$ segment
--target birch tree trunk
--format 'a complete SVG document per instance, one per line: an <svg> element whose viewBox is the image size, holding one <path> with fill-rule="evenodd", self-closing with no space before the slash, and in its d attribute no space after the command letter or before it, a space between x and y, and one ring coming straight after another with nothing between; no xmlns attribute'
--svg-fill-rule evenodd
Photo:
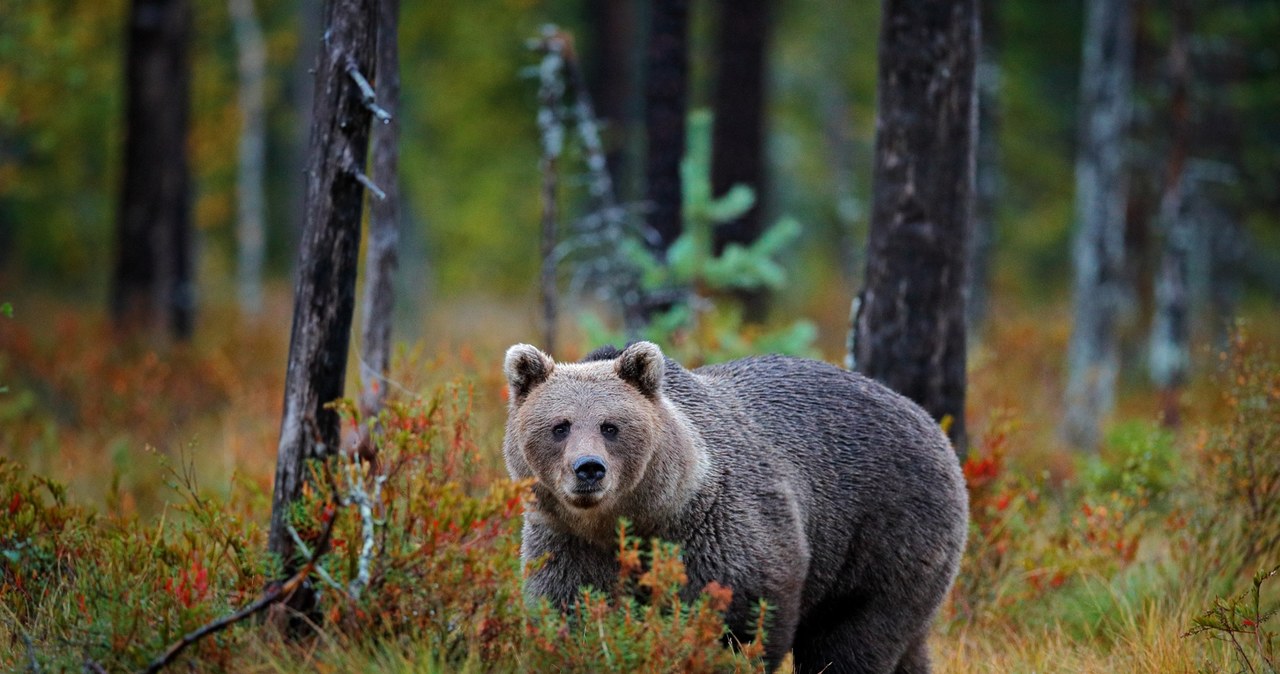
<svg viewBox="0 0 1280 674"><path fill-rule="evenodd" d="M238 216L236 232L237 250L237 292L241 310L252 315L260 313L262 305L262 284L265 244L265 126L264 79L266 63L265 45L252 0L229 0L229 10L238 53L239 105L242 117L237 176Z"/></svg>
<svg viewBox="0 0 1280 674"><path fill-rule="evenodd" d="M382 408L391 359L394 298L394 278L398 263L400 216L400 199L398 185L398 158L400 82L398 52L398 30L399 0L378 0L378 17L376 67L377 77L375 93L377 104L391 116L386 122L376 124L373 133L372 171L374 180L384 195L371 202L362 316L360 369L362 384L360 404L362 416L366 418L376 416ZM369 442L367 425L362 427L361 451L371 459L374 451Z"/></svg>
<svg viewBox="0 0 1280 674"><path fill-rule="evenodd" d="M116 232L116 249L112 291L112 311L118 327L145 326L166 329L181 340L191 336L194 318L194 291L191 276L190 177L186 147L189 124L191 10L187 0L134 0L130 6L126 63L126 91L124 167Z"/></svg>
<svg viewBox="0 0 1280 674"><path fill-rule="evenodd" d="M1076 225L1073 244L1075 275L1074 323L1069 346L1064 437L1076 447L1092 451L1098 448L1102 420L1113 410L1115 383L1119 367L1117 320L1129 302L1124 276L1126 181L1124 145L1130 118L1133 57L1132 9L1129 0L1090 0L1086 3L1081 80L1080 136L1076 170Z"/></svg>
<svg viewBox="0 0 1280 674"><path fill-rule="evenodd" d="M268 548L290 564L294 546L288 533L287 508L299 495L306 476L305 460L337 451L340 438L338 414L324 405L342 397L352 322L363 197L368 180L361 169L368 147L372 95L367 79L373 75L378 0L330 0L326 4L322 43L318 57L307 178L306 208L299 260L281 432L278 451Z"/></svg>
<svg viewBox="0 0 1280 674"><path fill-rule="evenodd" d="M854 306L850 357L855 368L913 399L945 426L959 456L966 453L965 407L965 294L967 243L971 225L976 124L975 62L978 46L979 24L977 0L885 0L881 28L873 197L865 285Z"/></svg>

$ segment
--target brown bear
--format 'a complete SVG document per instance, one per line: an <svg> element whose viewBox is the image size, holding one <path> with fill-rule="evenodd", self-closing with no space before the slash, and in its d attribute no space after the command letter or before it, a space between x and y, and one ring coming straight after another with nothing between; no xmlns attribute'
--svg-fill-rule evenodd
<svg viewBox="0 0 1280 674"><path fill-rule="evenodd" d="M632 533L679 543L693 596L713 580L734 590L726 620L736 639L750 639L760 598L773 608L766 631L765 658L771 670L791 651L797 672L929 672L927 641L931 620L954 580L967 535L967 493L955 453L937 424L913 402L872 380L822 362L781 356L755 357L687 371L650 342L637 342L620 351L606 346L579 363L560 363L531 345L510 347L503 366L511 391L503 454L513 479L533 478L535 502L525 514L521 554L526 565L541 559L527 579L526 593L568 608L582 587L614 588L618 573L616 528L619 517L630 519Z"/></svg>

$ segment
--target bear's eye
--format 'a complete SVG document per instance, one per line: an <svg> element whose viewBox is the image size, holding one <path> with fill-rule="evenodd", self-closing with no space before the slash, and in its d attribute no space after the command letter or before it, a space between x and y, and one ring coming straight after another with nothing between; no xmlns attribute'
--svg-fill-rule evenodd
<svg viewBox="0 0 1280 674"><path fill-rule="evenodd" d="M563 421L553 426L552 431L553 438L557 440L562 440L568 436L571 425L569 421Z"/></svg>
<svg viewBox="0 0 1280 674"><path fill-rule="evenodd" d="M601 424L600 429L601 433L606 439L611 440L616 439L619 430L617 426L612 423L606 422Z"/></svg>

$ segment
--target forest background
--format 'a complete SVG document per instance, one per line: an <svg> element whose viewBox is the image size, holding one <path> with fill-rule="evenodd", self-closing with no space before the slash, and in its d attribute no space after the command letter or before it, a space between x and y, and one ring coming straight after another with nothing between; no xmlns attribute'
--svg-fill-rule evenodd
<svg viewBox="0 0 1280 674"><path fill-rule="evenodd" d="M1254 570L1275 564L1276 509L1232 510L1280 484L1254 463L1252 473L1196 484L1233 465L1230 453L1276 450L1275 313L1280 278L1280 6L1259 0L1226 3L1135 3L1135 110L1126 147L1130 180L1125 242L1135 301L1123 323L1119 405L1098 454L1079 454L1061 439L1060 422L1069 335L1083 7L1077 3L985 3L979 78L991 148L978 152L979 216L991 226L987 312L974 320L969 354L975 545L941 634L946 671L984 671L966 660L986 660L991 672L1043 667L1060 671L1127 670L1123 648L1153 671L1178 671L1251 657L1179 637L1213 598L1247 590ZM241 499L244 520L265 524L261 492L271 491L299 234L318 2L258 2L266 48L266 300L260 313L243 311L236 286L238 51L227 3L195 0L189 150L196 252L194 333L190 341L120 333L107 318L123 148L126 1L10 1L0 8L0 452L11 516L23 512L28 474L69 484L71 504L98 511L111 522L162 523L173 504ZM552 21L577 35L577 51L594 87L608 46L621 40L635 46L624 64L641 69L643 41L608 32L597 3L522 1L403 3L400 20L402 226L394 335L400 344L390 381L406 407L435 399L476 429L467 433L474 456L458 476L472 490L499 479L503 400L499 358L516 341L539 341L538 56L527 46ZM773 294L767 324L815 324L812 354L840 363L845 353L850 301L861 284L871 199L879 9L876 3L779 2L773 9L767 52L767 179L758 192L767 223L785 215L800 223L799 237L780 259L788 281ZM1174 427L1144 364L1162 234L1155 221L1173 139L1169 46L1180 11L1190 13L1189 156L1202 198L1203 243L1228 240L1236 275L1222 287L1204 265L1198 283L1192 373ZM116 666L134 665L156 644L126 629L128 609L111 606L106 591L55 618L44 603L6 598L0 640L43 651L74 642L87 659L128 637ZM192 599L188 579L225 561L194 542L149 570L186 628L247 596L269 569L245 571L233 583L244 595L202 590ZM1261 526L1235 565L1189 571L1174 551L1208 535L1185 521L1215 510L1171 497L1226 490L1222 516ZM715 2L691 2L690 109L712 108L719 21ZM637 99L606 129L606 142L623 156L617 177L621 199L642 200ZM27 539L6 531L4 591L13 593ZM559 357L572 358L592 347L572 313ZM967 625L997 624L1018 648L1002 649ZM1155 596L1203 578L1203 587L1163 605ZM296 652L257 645L260 657ZM243 523L241 534L251 542L263 533ZM722 344L688 352L711 359ZM234 657L207 645L201 657Z"/></svg>

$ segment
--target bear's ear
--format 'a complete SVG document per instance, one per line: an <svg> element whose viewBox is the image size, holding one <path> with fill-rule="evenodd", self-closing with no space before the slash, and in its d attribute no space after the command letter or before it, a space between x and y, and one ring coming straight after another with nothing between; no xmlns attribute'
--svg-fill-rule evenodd
<svg viewBox="0 0 1280 674"><path fill-rule="evenodd" d="M640 341L627 346L625 350L619 355L615 364L615 371L620 378L635 387L642 394L651 399L656 398L660 391L665 371L665 359L658 345L645 341Z"/></svg>
<svg viewBox="0 0 1280 674"><path fill-rule="evenodd" d="M536 386L546 381L554 369L555 363L550 356L533 346L526 344L517 344L507 350L504 363L504 373L509 383L512 404L520 404Z"/></svg>

